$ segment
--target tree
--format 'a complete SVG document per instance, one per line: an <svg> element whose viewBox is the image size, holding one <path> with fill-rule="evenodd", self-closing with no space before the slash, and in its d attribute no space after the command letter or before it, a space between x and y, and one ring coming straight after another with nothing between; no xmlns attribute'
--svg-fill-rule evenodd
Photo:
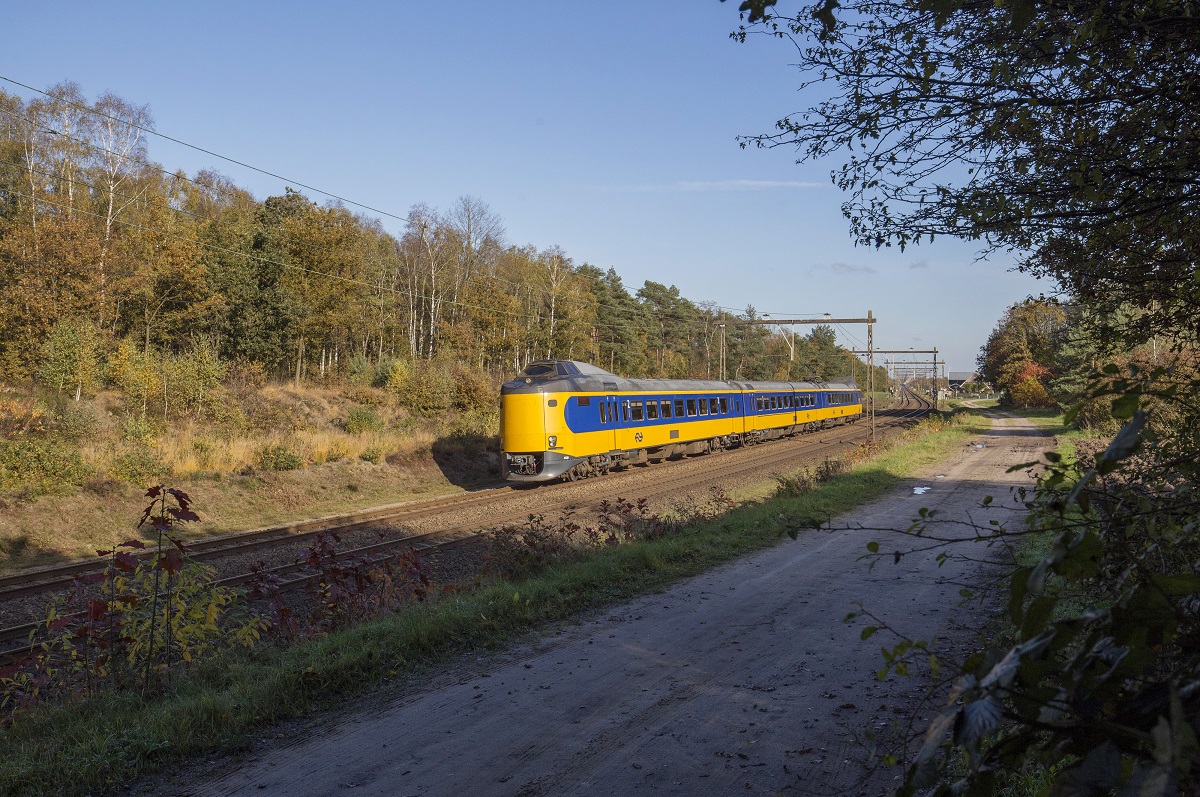
<svg viewBox="0 0 1200 797"><path fill-rule="evenodd" d="M102 327L116 316L115 308L109 308L109 260L117 224L121 216L138 198L138 194L125 191L127 185L142 168L141 163L146 157L145 135L147 130L152 128L153 120L147 106L135 106L110 93L106 93L95 103L96 136L95 145L92 149L97 176L94 181L103 221L102 238L96 273L99 294L98 298L99 322Z"/></svg>
<svg viewBox="0 0 1200 797"><path fill-rule="evenodd" d="M585 263L577 268L576 272L586 283L596 302L596 317L593 333L600 366L620 375L633 378L647 375L649 362L645 345L648 322L645 316L645 309L628 293L615 269L610 268L607 272Z"/></svg>
<svg viewBox="0 0 1200 797"><path fill-rule="evenodd" d="M651 339L656 361L653 375L665 378L685 378L691 369L692 349L692 328L700 314L694 304L682 297L678 288L673 285L669 287L653 281L646 281L636 296L647 310L652 329L656 334Z"/></svg>
<svg viewBox="0 0 1200 797"><path fill-rule="evenodd" d="M94 307L94 260L98 255L98 243L83 221L71 219L64 214L54 214L42 218L36 233L32 224L19 224L0 240L0 369L9 378L21 378L36 370L35 358L40 347L58 319L92 314Z"/></svg>
<svg viewBox="0 0 1200 797"><path fill-rule="evenodd" d="M979 241L984 250L1015 249L1023 270L1053 278L1113 333L1134 341L1183 328L1199 339L1200 282L1197 278L1200 227L1194 223L1200 195L1200 138L1193 134L1200 86L1190 78L1200 53L1200 19L1191 0L1079 2L1072 0L951 0L910 3L899 0L821 0L790 16L774 13L774 0L751 0L741 5L749 20L734 37L762 31L795 44L802 89L822 97L805 110L780 119L775 132L743 138L743 145L798 147L801 162L833 156L842 160L833 180L850 195L843 207L856 241L873 246L908 245L943 234Z"/></svg>
<svg viewBox="0 0 1200 797"><path fill-rule="evenodd" d="M220 309L222 297L210 293L195 220L170 210L170 202L178 199L179 180L169 179L156 185L145 185L137 192L146 198L125 211L137 232L119 237L111 253L111 289L117 300L119 334L141 334L145 352L155 343L170 349L182 350L195 335L204 331L210 320Z"/></svg>
<svg viewBox="0 0 1200 797"><path fill-rule="evenodd" d="M38 374L43 381L58 390L74 389L74 399L77 403L85 392L92 393L98 385L101 371L99 358L100 354L100 338L95 327L89 320L81 318L61 319L55 324L41 349L41 365Z"/></svg>
<svg viewBox="0 0 1200 797"><path fill-rule="evenodd" d="M982 378L1004 392L1002 402L1007 405L1026 407L1047 407L1055 404L1048 389L1049 381L1056 376L1054 368L1067 331L1065 311L1059 303L1043 299L1028 299L1010 307L981 350L978 363Z"/></svg>

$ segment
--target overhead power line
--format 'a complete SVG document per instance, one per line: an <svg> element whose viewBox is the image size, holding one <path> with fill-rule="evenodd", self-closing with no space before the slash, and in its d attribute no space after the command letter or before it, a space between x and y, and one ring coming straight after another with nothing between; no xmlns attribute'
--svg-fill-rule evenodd
<svg viewBox="0 0 1200 797"><path fill-rule="evenodd" d="M104 112L84 104L78 103L50 93L1 74L0 79L92 115L105 118L139 131L211 156L224 161L308 190L341 202L390 218L407 223L408 218L343 196L231 157ZM67 138L98 151L104 152L122 160L156 170L174 179L182 179L208 192L229 195L234 192L215 185L206 185L186 176L171 172L160 165L109 150L93 142L49 128L43 128L46 132ZM637 312L631 308L598 303L597 307L632 315ZM513 281L494 275L481 273L477 276L517 286ZM712 303L713 309L729 312L736 315L741 310ZM666 317L684 321L694 320L687 316L665 312ZM36 121L27 116L14 114L7 111L0 111L9 116L20 116L31 123ZM174 212L187 212L177 208L169 208ZM691 303L698 308L698 303L687 300ZM46 201L38 198L32 201Z"/></svg>

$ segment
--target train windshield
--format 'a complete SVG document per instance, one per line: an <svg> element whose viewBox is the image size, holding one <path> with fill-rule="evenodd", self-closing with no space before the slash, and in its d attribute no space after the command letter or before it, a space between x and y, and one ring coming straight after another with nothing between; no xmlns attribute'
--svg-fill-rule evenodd
<svg viewBox="0 0 1200 797"><path fill-rule="evenodd" d="M533 377L540 377L550 375L556 375L556 370L553 363L533 363L528 366L521 372L520 376Z"/></svg>

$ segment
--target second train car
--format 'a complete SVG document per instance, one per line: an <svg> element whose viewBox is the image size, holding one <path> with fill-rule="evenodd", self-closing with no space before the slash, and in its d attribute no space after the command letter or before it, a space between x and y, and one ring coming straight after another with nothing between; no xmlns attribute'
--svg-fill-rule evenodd
<svg viewBox="0 0 1200 797"><path fill-rule="evenodd" d="M797 382L756 382L624 379L587 363L567 359L531 362L517 378L502 385L500 407L500 438L506 479L521 482L540 482L587 477L629 465L735 447L858 420L863 415L862 394L856 385Z"/></svg>

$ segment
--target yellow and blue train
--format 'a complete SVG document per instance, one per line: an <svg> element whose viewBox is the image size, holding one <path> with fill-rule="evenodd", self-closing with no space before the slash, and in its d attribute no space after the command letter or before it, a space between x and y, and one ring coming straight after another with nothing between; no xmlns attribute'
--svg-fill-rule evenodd
<svg viewBox="0 0 1200 797"><path fill-rule="evenodd" d="M856 385L797 382L744 382L624 379L582 361L549 360L530 363L516 379L505 383L501 388L500 437L506 479L522 482L540 482L558 479L575 480L624 466L736 447L858 420L863 414L862 394Z"/></svg>

